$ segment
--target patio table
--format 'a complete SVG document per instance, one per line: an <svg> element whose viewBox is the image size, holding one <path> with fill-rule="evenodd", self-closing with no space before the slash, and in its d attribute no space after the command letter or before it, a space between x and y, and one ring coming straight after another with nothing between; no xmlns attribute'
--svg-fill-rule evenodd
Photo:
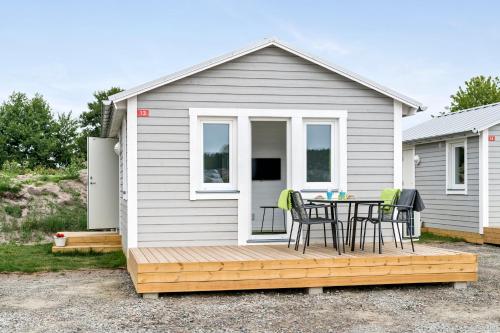
<svg viewBox="0 0 500 333"><path fill-rule="evenodd" d="M308 202L312 203L316 203L329 204L331 207L331 215L333 218L333 209L335 205L344 204L348 204L348 218L347 222L349 227L351 219L351 208L354 203L353 222L352 226L351 245L351 251L355 251L355 244L356 232L358 209L360 204L372 204L377 205L379 209L381 205L385 201L378 199L351 198L342 200L338 199L307 199ZM381 250L381 245L379 240L379 253ZM348 238L349 234L345 237Z"/></svg>

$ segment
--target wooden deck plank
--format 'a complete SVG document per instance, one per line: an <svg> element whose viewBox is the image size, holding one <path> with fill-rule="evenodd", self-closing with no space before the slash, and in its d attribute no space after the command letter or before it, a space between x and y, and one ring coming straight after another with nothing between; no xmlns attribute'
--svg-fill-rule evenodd
<svg viewBox="0 0 500 333"><path fill-rule="evenodd" d="M422 274L402 275L374 276L337 277L319 278L291 279L257 280L233 281L186 282L188 283L158 283L138 284L137 288L137 292L141 293L152 292L170 292L203 291L238 290L261 289L294 288L324 287L393 284L420 283L453 282L465 282L476 281L477 277L476 273L448 273L444 274Z"/></svg>
<svg viewBox="0 0 500 333"><path fill-rule="evenodd" d="M456 273L472 273L477 272L477 265L473 264L465 264L459 265L454 264L428 265L392 266L352 267L333 267L301 269L283 269L267 270L231 271L199 272L165 273L143 273L139 275L138 283L179 282L230 281L268 279L287 279L320 278L334 276L371 276L429 274Z"/></svg>

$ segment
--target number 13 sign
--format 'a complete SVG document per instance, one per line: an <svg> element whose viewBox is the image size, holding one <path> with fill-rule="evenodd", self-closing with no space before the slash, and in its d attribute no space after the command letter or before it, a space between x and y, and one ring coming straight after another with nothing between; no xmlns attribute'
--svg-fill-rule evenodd
<svg viewBox="0 0 500 333"><path fill-rule="evenodd" d="M137 109L137 117L149 117L149 109Z"/></svg>

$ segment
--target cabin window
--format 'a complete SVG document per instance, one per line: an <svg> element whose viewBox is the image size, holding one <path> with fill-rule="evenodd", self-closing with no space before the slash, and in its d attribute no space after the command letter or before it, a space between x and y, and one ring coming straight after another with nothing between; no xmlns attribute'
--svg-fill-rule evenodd
<svg viewBox="0 0 500 333"><path fill-rule="evenodd" d="M462 141L447 142L447 194L465 194L466 190L467 182L467 157L466 140L460 140Z"/></svg>
<svg viewBox="0 0 500 333"><path fill-rule="evenodd" d="M305 178L306 188L311 189L324 189L337 187L337 179L336 174L338 173L337 160L336 156L338 151L337 142L335 139L335 122L314 122L305 122Z"/></svg>
<svg viewBox="0 0 500 333"><path fill-rule="evenodd" d="M235 167L234 154L235 149L234 140L234 126L232 120L201 120L200 124L201 152L201 163L200 178L201 190L209 191L212 190L230 190L235 189L235 182L234 165Z"/></svg>

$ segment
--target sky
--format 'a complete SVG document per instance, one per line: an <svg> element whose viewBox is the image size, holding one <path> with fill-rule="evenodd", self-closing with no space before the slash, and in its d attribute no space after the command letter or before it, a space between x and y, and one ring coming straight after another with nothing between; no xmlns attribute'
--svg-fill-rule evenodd
<svg viewBox="0 0 500 333"><path fill-rule="evenodd" d="M72 111L76 116L85 110L93 92L115 86L129 88L267 38L274 37L316 56L355 72L424 103L429 109L421 118L442 111L450 102L450 96L469 78L476 75L500 75L500 19L500 1L385 1L272 1L227 1L223 0L201 1L93 1L43 1L0 1L0 101L4 101L13 91L43 94L55 113Z"/></svg>

